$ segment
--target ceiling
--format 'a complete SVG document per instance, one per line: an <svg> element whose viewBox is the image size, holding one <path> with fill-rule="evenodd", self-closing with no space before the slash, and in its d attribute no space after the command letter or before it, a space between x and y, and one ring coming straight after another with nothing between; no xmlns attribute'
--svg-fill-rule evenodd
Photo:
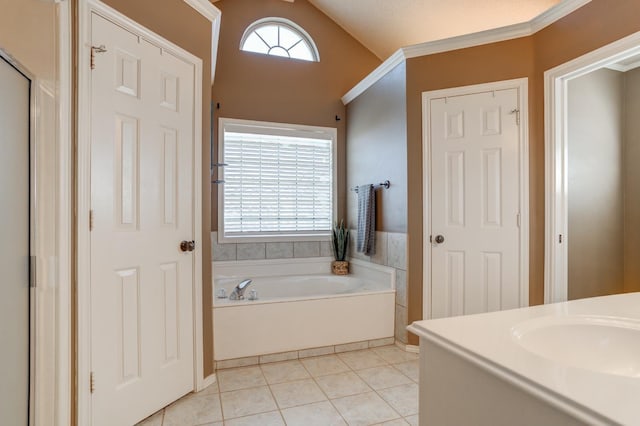
<svg viewBox="0 0 640 426"><path fill-rule="evenodd" d="M528 21L562 1L560 0L308 0L326 14L380 58L384 60L401 47L495 28Z"/></svg>

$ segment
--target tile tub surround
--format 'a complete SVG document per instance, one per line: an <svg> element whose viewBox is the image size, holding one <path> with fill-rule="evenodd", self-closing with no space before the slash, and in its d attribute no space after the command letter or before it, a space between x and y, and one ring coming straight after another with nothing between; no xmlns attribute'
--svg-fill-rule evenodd
<svg viewBox="0 0 640 426"><path fill-rule="evenodd" d="M408 324L407 291L407 235L404 233L390 233L376 231L376 254L372 256L366 256L362 253L358 253L356 247L356 238L350 238L349 256L354 259L365 261L394 268L396 271L396 292L395 315L395 338L398 342L406 345L408 342L408 334L406 328ZM358 231L352 228L349 233L355 237Z"/></svg>
<svg viewBox="0 0 640 426"><path fill-rule="evenodd" d="M332 257L333 253L330 241L296 242L241 243L218 243L218 232L211 232L212 254L213 261L231 261L271 259L306 258L321 257Z"/></svg>
<svg viewBox="0 0 640 426"><path fill-rule="evenodd" d="M231 365L255 365L260 358L287 359L295 356L286 352L298 351L298 357L313 356L334 353L336 345L351 345L358 342L387 338L394 335L395 311L395 269L353 259L351 264L352 274L343 277L329 274L331 258L306 258L248 261L214 262L214 296L223 288L229 296L237 283L247 278L253 279L250 289L255 289L259 295L258 301L214 298L213 303L215 360L221 362L232 360Z"/></svg>
<svg viewBox="0 0 640 426"><path fill-rule="evenodd" d="M418 386L417 381L418 355L406 353L394 346L379 346L375 348L257 366L237 368L217 372L218 381L202 392L190 394L142 422L138 426L165 426L172 425L191 426L246 425L251 426L286 425L290 426L365 425L378 424L401 425L418 425Z"/></svg>

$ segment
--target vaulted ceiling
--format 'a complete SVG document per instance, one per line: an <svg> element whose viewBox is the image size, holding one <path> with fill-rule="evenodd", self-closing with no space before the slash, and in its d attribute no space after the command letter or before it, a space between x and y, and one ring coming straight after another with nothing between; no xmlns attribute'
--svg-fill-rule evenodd
<svg viewBox="0 0 640 426"><path fill-rule="evenodd" d="M385 59L401 47L495 28L528 21L561 2L561 0L308 0L330 17L381 59Z"/></svg>

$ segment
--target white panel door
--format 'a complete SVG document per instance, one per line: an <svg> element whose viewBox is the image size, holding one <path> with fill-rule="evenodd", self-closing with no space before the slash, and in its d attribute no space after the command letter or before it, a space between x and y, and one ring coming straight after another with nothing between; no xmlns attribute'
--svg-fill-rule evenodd
<svg viewBox="0 0 640 426"><path fill-rule="evenodd" d="M434 99L430 102L431 174L432 285L431 304L431 317L436 318L486 312L520 307L520 276L519 187L519 130L518 115L512 112L519 107L518 89L510 89L454 97Z"/></svg>
<svg viewBox="0 0 640 426"><path fill-rule="evenodd" d="M0 347L0 425L27 426L28 422L30 358L29 348L30 326L29 300L30 210L30 156L29 152L30 104L30 81L0 57L0 207L0 327L0 336L2 343Z"/></svg>
<svg viewBox="0 0 640 426"><path fill-rule="evenodd" d="M180 242L193 240L194 67L94 13L92 17L92 38L94 46L105 46L107 52L95 54L95 68L92 72L91 173L92 228L91 235L91 310L92 350L91 359L93 378L92 413L93 425L132 425L194 389L193 253L180 250Z"/></svg>

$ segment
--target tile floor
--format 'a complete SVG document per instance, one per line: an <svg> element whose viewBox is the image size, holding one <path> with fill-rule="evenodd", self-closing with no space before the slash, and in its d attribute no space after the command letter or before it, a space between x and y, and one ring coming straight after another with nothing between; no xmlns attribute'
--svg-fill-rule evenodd
<svg viewBox="0 0 640 426"><path fill-rule="evenodd" d="M265 426L286 425L290 426L375 425L418 425L418 355L406 352L393 345L370 349L262 365L217 371L218 382L200 393L190 394L142 422L138 426Z"/></svg>

